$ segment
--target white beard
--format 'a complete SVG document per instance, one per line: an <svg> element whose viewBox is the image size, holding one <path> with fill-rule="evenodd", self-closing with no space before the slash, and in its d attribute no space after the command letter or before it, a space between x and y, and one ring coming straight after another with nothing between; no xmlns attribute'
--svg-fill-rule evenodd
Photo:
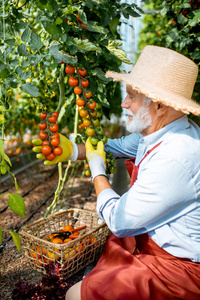
<svg viewBox="0 0 200 300"><path fill-rule="evenodd" d="M127 108L126 113L128 116L132 116L133 118L130 122L129 118L127 121L126 128L130 133L136 133L134 132L140 133L145 129L152 124L152 121L151 116L149 112L149 104L148 106L143 104L140 108L136 114L134 114L128 109Z"/></svg>

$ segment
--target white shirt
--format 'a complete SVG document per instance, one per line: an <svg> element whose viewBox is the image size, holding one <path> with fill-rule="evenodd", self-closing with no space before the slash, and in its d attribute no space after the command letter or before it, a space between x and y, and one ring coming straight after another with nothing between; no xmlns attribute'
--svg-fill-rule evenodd
<svg viewBox="0 0 200 300"><path fill-rule="evenodd" d="M188 258L196 262L200 262L200 128L193 122L184 116L152 134L144 137L139 134L131 134L120 139L107 140L106 150L110 150L114 155L114 157L136 157L136 166L141 161L145 154L157 144L162 141L162 143L147 156L142 162L139 168L138 177L135 183L127 192L120 197L117 193L110 189L103 190L99 195L97 201L97 211L101 218L105 221L112 232L119 237L133 236L147 232L152 239L162 248L173 255L179 257Z"/></svg>

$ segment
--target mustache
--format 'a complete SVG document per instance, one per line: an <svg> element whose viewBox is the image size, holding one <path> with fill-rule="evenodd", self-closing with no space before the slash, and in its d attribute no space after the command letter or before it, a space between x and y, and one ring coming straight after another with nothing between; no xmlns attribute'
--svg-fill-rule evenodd
<svg viewBox="0 0 200 300"><path fill-rule="evenodd" d="M126 116L130 116L134 117L135 116L132 112L131 110L127 109L126 110L125 114Z"/></svg>

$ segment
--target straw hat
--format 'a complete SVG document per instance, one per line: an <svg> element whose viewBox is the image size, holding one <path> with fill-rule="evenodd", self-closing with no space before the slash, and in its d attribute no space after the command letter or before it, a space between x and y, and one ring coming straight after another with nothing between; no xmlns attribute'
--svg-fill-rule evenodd
<svg viewBox="0 0 200 300"><path fill-rule="evenodd" d="M106 77L112 78L116 81L122 81L131 86L135 90L151 98L155 102L160 102L167 106L173 107L176 111L181 111L186 114L192 113L195 115L200 115L200 106L194 101L191 98L196 80L198 75L198 67L193 61L181 54L167 48L157 46L147 45L143 50L139 58L130 73L119 73L111 71L106 71Z"/></svg>

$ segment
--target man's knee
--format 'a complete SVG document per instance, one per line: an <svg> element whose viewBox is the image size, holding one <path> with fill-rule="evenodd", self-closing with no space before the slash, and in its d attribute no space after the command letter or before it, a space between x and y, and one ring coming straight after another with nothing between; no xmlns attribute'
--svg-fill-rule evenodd
<svg viewBox="0 0 200 300"><path fill-rule="evenodd" d="M82 281L80 281L74 285L67 291L66 295L65 300L81 300L81 285Z"/></svg>

